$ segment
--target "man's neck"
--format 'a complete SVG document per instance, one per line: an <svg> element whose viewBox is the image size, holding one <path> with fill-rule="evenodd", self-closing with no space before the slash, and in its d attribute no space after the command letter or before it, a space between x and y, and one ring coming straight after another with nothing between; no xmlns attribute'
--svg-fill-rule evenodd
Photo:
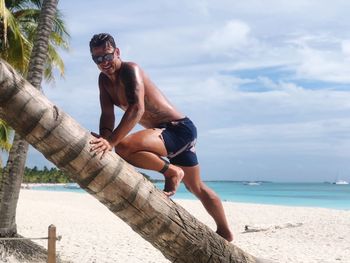
<svg viewBox="0 0 350 263"><path fill-rule="evenodd" d="M113 83L115 83L117 80L118 79L122 64L122 62L123 61L119 60L116 66L116 70L110 75L106 75L110 80Z"/></svg>

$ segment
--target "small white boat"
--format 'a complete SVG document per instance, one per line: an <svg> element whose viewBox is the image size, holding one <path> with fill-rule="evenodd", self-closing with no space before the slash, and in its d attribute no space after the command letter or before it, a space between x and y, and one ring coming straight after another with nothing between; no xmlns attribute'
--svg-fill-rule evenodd
<svg viewBox="0 0 350 263"><path fill-rule="evenodd" d="M336 181L332 184L341 185L347 185L350 183L344 180L338 180Z"/></svg>
<svg viewBox="0 0 350 263"><path fill-rule="evenodd" d="M64 185L64 188L73 189L80 189L80 186L78 184L74 183L68 183Z"/></svg>
<svg viewBox="0 0 350 263"><path fill-rule="evenodd" d="M255 186L263 184L260 182L254 181L250 181L248 182L244 182L245 185Z"/></svg>

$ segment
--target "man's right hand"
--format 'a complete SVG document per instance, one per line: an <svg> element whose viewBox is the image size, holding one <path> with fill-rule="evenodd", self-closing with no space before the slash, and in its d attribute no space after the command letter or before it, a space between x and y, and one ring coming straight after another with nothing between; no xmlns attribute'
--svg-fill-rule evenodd
<svg viewBox="0 0 350 263"><path fill-rule="evenodd" d="M100 154L101 152L101 156L100 159L102 159L107 152L112 150L113 148L109 142L105 139L101 137L101 136L93 132L91 133L95 138L90 141L91 146L90 151L94 151L96 154Z"/></svg>

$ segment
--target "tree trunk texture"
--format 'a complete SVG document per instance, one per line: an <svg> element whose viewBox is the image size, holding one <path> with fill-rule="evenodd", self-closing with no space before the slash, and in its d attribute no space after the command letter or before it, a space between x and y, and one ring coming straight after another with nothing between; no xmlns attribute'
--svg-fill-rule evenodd
<svg viewBox="0 0 350 263"><path fill-rule="evenodd" d="M28 147L28 143L25 141L20 139L20 137L16 132L14 139L12 147L9 153L7 164L3 171L3 175L1 178L0 201L1 199L0 208L0 236L12 236L17 233L16 220L16 210L19 194L24 172L24 167L21 163L25 163L27 155ZM14 170L17 173L14 176Z"/></svg>
<svg viewBox="0 0 350 263"><path fill-rule="evenodd" d="M136 172L134 168L113 152L108 152L102 160L90 151L89 141L93 138L87 130L82 127L73 119L57 107L16 73L7 63L0 61L0 107L4 114L0 117L7 121L20 135L42 153L49 160L61 169L71 174L72 178L84 189L105 205L111 211L127 223L136 232L162 252L164 256L172 262L181 263L225 262L230 263L248 263L265 262L254 257L225 240L195 218L183 208L167 197L150 182L140 174Z"/></svg>
<svg viewBox="0 0 350 263"><path fill-rule="evenodd" d="M4 170L0 186L0 236L9 236L17 234L16 219L16 210L20 188L24 174L25 165L29 146L27 141L21 138L19 134L15 133L13 144L11 148L6 166ZM47 58L49 39L52 29L58 0L44 0L39 18L39 22L35 38L28 69L27 79L32 85L39 90L43 76L45 63Z"/></svg>

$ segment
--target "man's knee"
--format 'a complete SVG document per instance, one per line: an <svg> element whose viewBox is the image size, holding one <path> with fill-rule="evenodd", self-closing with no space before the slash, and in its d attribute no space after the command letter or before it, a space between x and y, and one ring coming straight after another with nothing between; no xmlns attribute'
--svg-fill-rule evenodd
<svg viewBox="0 0 350 263"><path fill-rule="evenodd" d="M118 145L117 145L115 149L116 153L122 157L124 157L124 158L130 155L131 153L131 146L127 139L122 140Z"/></svg>
<svg viewBox="0 0 350 263"><path fill-rule="evenodd" d="M208 199L213 200L217 198L217 195L209 188L206 185L202 183L198 184L192 185L186 185L186 188L192 193L196 196L201 199Z"/></svg>
<svg viewBox="0 0 350 263"><path fill-rule="evenodd" d="M188 185L190 184L185 184L186 187L188 191L190 191L192 193L197 196L201 194L202 192L202 188L200 184L194 184Z"/></svg>

